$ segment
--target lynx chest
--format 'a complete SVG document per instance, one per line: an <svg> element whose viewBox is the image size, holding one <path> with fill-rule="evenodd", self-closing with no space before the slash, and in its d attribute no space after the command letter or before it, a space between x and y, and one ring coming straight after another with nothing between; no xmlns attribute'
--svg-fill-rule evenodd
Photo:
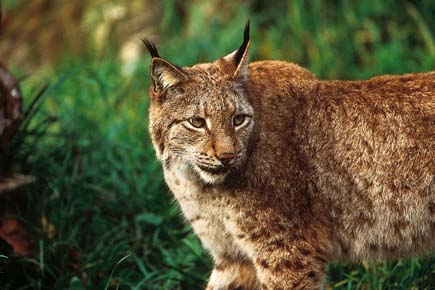
<svg viewBox="0 0 435 290"><path fill-rule="evenodd" d="M204 247L209 250L215 260L222 256L242 257L246 255L240 246L234 238L234 228L228 229L228 222L224 222L224 217L230 215L234 215L234 213L226 204L225 200L218 198L211 198L212 192L201 186L196 183L196 179L190 175L186 168L172 168L174 169L164 171L166 181L171 190L178 202L185 218L192 226L196 234L200 237Z"/></svg>

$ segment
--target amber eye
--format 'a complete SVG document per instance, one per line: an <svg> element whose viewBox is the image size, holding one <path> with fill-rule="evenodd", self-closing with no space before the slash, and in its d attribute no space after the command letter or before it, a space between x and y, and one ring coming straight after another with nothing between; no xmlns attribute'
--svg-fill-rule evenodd
<svg viewBox="0 0 435 290"><path fill-rule="evenodd" d="M198 128L203 128L205 126L206 122L204 118L192 118L188 120L190 121L189 122L193 127Z"/></svg>
<svg viewBox="0 0 435 290"><path fill-rule="evenodd" d="M233 119L233 125L235 126L239 126L243 124L246 118L246 115L236 115Z"/></svg>

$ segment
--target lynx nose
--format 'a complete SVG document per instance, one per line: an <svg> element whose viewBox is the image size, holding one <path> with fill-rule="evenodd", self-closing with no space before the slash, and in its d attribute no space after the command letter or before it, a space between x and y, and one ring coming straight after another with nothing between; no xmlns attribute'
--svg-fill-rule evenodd
<svg viewBox="0 0 435 290"><path fill-rule="evenodd" d="M230 161L234 159L235 155L233 152L225 152L218 154L217 157L222 163L223 165L227 165Z"/></svg>

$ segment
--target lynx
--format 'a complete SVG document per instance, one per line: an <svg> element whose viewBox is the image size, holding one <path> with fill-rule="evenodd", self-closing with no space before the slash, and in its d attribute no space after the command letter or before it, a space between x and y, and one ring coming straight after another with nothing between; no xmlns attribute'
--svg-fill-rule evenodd
<svg viewBox="0 0 435 290"><path fill-rule="evenodd" d="M144 41L152 57L149 118L149 128L157 157L162 162L165 180L178 202L185 217L215 262L206 290L245 290L322 289L326 264L331 261L351 261L391 259L431 253L435 246L435 72L380 76L361 81L320 80L307 70L292 63L281 61L261 61L248 63L249 27L248 21L242 45L235 51L211 63L203 63L188 67L180 67L160 57L155 45L148 40Z"/></svg>

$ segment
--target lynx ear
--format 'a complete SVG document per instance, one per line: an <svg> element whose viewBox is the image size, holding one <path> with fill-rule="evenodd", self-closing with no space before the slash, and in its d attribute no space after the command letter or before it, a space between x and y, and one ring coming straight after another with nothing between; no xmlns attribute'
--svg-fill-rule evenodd
<svg viewBox="0 0 435 290"><path fill-rule="evenodd" d="M230 75L232 79L245 79L247 75L248 55L249 48L250 42L249 38L250 28L250 21L248 20L245 27L244 32L244 38L242 43L240 47L235 51L225 56L217 61L218 66L225 72Z"/></svg>
<svg viewBox="0 0 435 290"><path fill-rule="evenodd" d="M173 64L172 64L165 60L160 58L153 58L151 65L151 75L153 79L155 87L159 87L161 89L166 89L174 86L179 83L188 79L186 73L179 67Z"/></svg>
<svg viewBox="0 0 435 290"><path fill-rule="evenodd" d="M150 41L145 39L144 42L152 58L151 63L151 76L153 80L154 91L163 90L173 86L179 83L188 79L186 72L180 67L169 62L160 57L157 50L156 46Z"/></svg>

